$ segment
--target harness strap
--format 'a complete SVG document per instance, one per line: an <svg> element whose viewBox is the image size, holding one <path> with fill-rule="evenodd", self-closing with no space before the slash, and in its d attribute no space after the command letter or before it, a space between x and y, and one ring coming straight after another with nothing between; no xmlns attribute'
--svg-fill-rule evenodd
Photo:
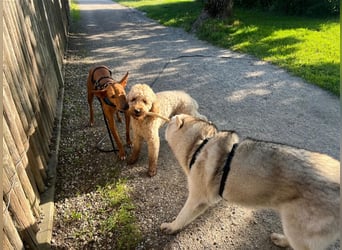
<svg viewBox="0 0 342 250"><path fill-rule="evenodd" d="M219 196L220 194L221 198L225 187L226 181L227 178L230 171L230 165L236 149L238 145L239 144L235 143L232 148L230 152L228 154L226 162L223 169L223 174L221 180L219 192Z"/></svg>
<svg viewBox="0 0 342 250"><path fill-rule="evenodd" d="M106 81L105 83L101 84L100 81L104 79L114 79L111 77L107 76L105 77L101 77L99 80L95 81L94 86L95 84L95 90L100 90L104 89L111 83L113 82L111 81Z"/></svg>
<svg viewBox="0 0 342 250"><path fill-rule="evenodd" d="M92 75L91 80L94 85L95 81L94 76L96 70L97 72L97 70L102 68L103 70L103 68L109 71L111 77L112 75L112 71L105 66L100 66L96 67L93 71Z"/></svg>
<svg viewBox="0 0 342 250"><path fill-rule="evenodd" d="M209 140L211 138L207 139L209 138L206 138L197 149L193 155L189 165L189 169L191 169L193 164L195 163L196 159L202 148L206 145Z"/></svg>

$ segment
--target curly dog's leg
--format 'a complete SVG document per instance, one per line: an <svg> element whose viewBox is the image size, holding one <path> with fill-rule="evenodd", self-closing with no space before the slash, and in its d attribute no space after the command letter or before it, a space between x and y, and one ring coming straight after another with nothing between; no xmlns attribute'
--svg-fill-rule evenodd
<svg viewBox="0 0 342 250"><path fill-rule="evenodd" d="M142 141L143 143L143 138L140 136L136 134L134 134L133 137L133 147L132 154L128 160L127 163L130 164L134 164L138 159L140 152Z"/></svg>
<svg viewBox="0 0 342 250"><path fill-rule="evenodd" d="M160 141L158 133L158 130L156 134L156 135L153 136L153 140L149 140L148 143L148 148L149 164L148 175L151 177L155 176L157 172L157 164L159 152L160 145Z"/></svg>
<svg viewBox="0 0 342 250"><path fill-rule="evenodd" d="M126 143L128 147L132 147L132 142L130 138L130 118L131 120L130 116L129 111L125 111L124 116L125 114L125 118L126 132Z"/></svg>

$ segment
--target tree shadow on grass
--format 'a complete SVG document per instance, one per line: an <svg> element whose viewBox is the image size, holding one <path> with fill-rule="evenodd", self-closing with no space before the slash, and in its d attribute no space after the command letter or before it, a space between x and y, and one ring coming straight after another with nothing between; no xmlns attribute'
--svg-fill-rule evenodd
<svg viewBox="0 0 342 250"><path fill-rule="evenodd" d="M208 41L218 46L250 54L284 68L293 74L302 78L339 96L339 62L334 62L335 58L331 58L332 62L322 61L317 58L310 58L310 56L302 58L300 54L303 49L303 44L307 42L308 38L305 32L325 30L328 25L336 22L334 20L312 19L297 17L290 17L282 16L278 18L269 14L265 14L265 16L260 16L260 13L256 12L256 16L247 16L246 11L241 15L239 11L233 21L219 20L209 20L205 22L199 32L197 33L200 39ZM313 57L317 57L312 46L308 43L307 53L312 53ZM319 47L317 47L317 53L323 53Z"/></svg>

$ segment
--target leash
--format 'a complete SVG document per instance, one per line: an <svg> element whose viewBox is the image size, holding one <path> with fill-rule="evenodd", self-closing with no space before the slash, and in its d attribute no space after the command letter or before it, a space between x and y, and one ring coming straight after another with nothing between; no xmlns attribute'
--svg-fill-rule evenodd
<svg viewBox="0 0 342 250"><path fill-rule="evenodd" d="M225 187L226 181L227 178L230 171L230 165L233 157L235 153L235 151L238 145L239 144L235 143L232 148L230 152L228 154L226 162L224 166L223 173L221 180L219 192L219 196L220 194L221 198Z"/></svg>
<svg viewBox="0 0 342 250"><path fill-rule="evenodd" d="M112 146L113 149L111 150L105 150L100 148L99 145L101 143L102 143L105 137L104 137L100 140L101 141L97 143L96 147L99 151L104 152L116 152L118 151L115 147L111 132L108 125L108 121L107 120L103 109L102 104L99 98L96 98L99 100L101 107L103 115L107 130Z"/></svg>
<svg viewBox="0 0 342 250"><path fill-rule="evenodd" d="M150 87L153 87L168 66L170 64L175 60L179 59L188 58L211 58L228 59L232 59L232 58L236 59L245 60L250 60L247 58L242 57L224 56L205 55L201 54L195 54L191 55L182 55L170 58L169 58L167 62L165 62L162 68L159 72L157 76L154 80L150 85Z"/></svg>

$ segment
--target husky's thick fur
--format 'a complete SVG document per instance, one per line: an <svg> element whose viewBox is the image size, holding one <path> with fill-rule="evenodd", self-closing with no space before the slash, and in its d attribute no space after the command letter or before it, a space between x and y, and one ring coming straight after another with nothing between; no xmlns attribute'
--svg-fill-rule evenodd
<svg viewBox="0 0 342 250"><path fill-rule="evenodd" d="M188 178L189 195L185 204L175 220L171 223L165 223L161 224L161 230L167 233L174 233L180 230L191 222L211 205L222 199L246 206L272 208L279 212L283 227L284 235L275 233L271 234L272 241L279 246L290 246L296 250L313 249L321 250L326 248L338 238L339 234L340 173L340 162L327 155L276 143L247 139L240 142L237 134L232 131L218 131L214 125L203 120L182 114L172 118L166 129L165 136L175 156L179 162ZM228 167L229 172L227 178L222 178L223 169ZM228 154L231 159L230 164L226 163ZM231 151L235 148L234 156ZM222 190L220 195L220 186Z"/></svg>

